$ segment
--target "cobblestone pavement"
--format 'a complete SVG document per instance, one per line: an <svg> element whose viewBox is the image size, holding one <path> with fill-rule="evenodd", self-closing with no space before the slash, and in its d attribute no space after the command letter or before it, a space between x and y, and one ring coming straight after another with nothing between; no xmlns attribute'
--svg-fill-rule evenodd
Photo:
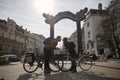
<svg viewBox="0 0 120 80"><path fill-rule="evenodd" d="M61 72L53 73L53 72L49 75L44 75L42 70L40 69L39 68L36 72L32 73L27 73L23 70L22 63L16 62L18 63L13 63L9 65L0 65L0 79L3 78L5 79L3 80L120 80L120 59L119 61L115 61L111 60L113 61L103 62L94 62L94 65L89 71L85 72L81 71L81 70L78 66L77 69L78 72L77 73L65 72Z"/></svg>

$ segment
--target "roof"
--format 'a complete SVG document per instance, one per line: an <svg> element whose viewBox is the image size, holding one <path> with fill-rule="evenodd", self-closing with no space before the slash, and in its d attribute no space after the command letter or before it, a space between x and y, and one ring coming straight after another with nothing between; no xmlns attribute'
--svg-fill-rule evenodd
<svg viewBox="0 0 120 80"><path fill-rule="evenodd" d="M90 14L95 14L104 15L108 15L108 11L107 10L103 10L93 9L89 9L91 10L87 13Z"/></svg>
<svg viewBox="0 0 120 80"><path fill-rule="evenodd" d="M4 20L0 19L1 24L2 23L6 23L5 24L7 23L6 20Z"/></svg>

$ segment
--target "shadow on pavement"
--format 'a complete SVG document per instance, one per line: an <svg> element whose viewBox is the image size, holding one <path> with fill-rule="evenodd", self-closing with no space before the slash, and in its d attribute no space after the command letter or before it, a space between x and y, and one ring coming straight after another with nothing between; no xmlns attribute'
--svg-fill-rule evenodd
<svg viewBox="0 0 120 80"><path fill-rule="evenodd" d="M72 80L70 76L69 77L69 73L65 72L60 72L60 73L48 75L45 75L45 79L43 80Z"/></svg>
<svg viewBox="0 0 120 80"><path fill-rule="evenodd" d="M41 75L43 74L31 73L24 73L20 75L19 76L17 80L27 80L31 79L34 80L36 79Z"/></svg>
<svg viewBox="0 0 120 80"><path fill-rule="evenodd" d="M26 73L19 75L18 79L16 80L29 80L27 79L31 78L32 74Z"/></svg>
<svg viewBox="0 0 120 80"><path fill-rule="evenodd" d="M17 80L73 80L71 79L70 78L70 77L68 73L58 72L60 73L49 74L47 75L35 73L24 73L19 76Z"/></svg>
<svg viewBox="0 0 120 80"><path fill-rule="evenodd" d="M105 77L103 77L104 73L96 74L92 72L77 72L79 73L74 73L70 74L70 76L72 79L73 80L120 80L120 79L111 78Z"/></svg>
<svg viewBox="0 0 120 80"><path fill-rule="evenodd" d="M97 73L97 74L93 72L79 72L75 73L67 72L60 72L58 73L54 73L46 75L45 75L41 73L42 74L34 73L24 73L19 76L17 80L120 80L120 79L117 79L108 77L104 77L104 73Z"/></svg>

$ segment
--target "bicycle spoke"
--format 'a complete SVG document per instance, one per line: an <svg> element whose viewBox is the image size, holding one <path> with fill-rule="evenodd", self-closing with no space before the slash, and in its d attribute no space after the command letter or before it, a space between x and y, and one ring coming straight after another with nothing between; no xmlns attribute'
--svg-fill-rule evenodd
<svg viewBox="0 0 120 80"><path fill-rule="evenodd" d="M59 65L59 60L54 61L50 62L50 65L49 63L50 68L53 72L57 72L60 71L60 67L61 63Z"/></svg>
<svg viewBox="0 0 120 80"><path fill-rule="evenodd" d="M70 70L72 65L72 62L69 60L64 60L63 63L64 64L62 70L64 72L66 72Z"/></svg>
<svg viewBox="0 0 120 80"><path fill-rule="evenodd" d="M29 73L31 73L37 70L38 66L38 62L36 61L32 62L34 63L28 63L24 62L23 65L24 70Z"/></svg>

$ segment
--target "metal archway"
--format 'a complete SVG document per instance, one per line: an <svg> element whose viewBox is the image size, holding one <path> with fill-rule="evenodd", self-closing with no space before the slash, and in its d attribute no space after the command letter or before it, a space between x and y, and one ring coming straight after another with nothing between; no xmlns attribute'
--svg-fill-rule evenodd
<svg viewBox="0 0 120 80"><path fill-rule="evenodd" d="M81 50L82 52L82 41L81 28L81 21L85 19L86 17L85 13L87 12L88 8L83 8L85 9L82 9L78 12L75 14L69 11L61 12L60 12L55 16L50 15L45 13L43 13L43 17L46 18L45 21L47 24L50 24L50 37L54 38L54 25L59 21L62 19L67 19L65 18L70 19L76 22L77 26L77 36L78 40L77 38L78 42L78 54Z"/></svg>

